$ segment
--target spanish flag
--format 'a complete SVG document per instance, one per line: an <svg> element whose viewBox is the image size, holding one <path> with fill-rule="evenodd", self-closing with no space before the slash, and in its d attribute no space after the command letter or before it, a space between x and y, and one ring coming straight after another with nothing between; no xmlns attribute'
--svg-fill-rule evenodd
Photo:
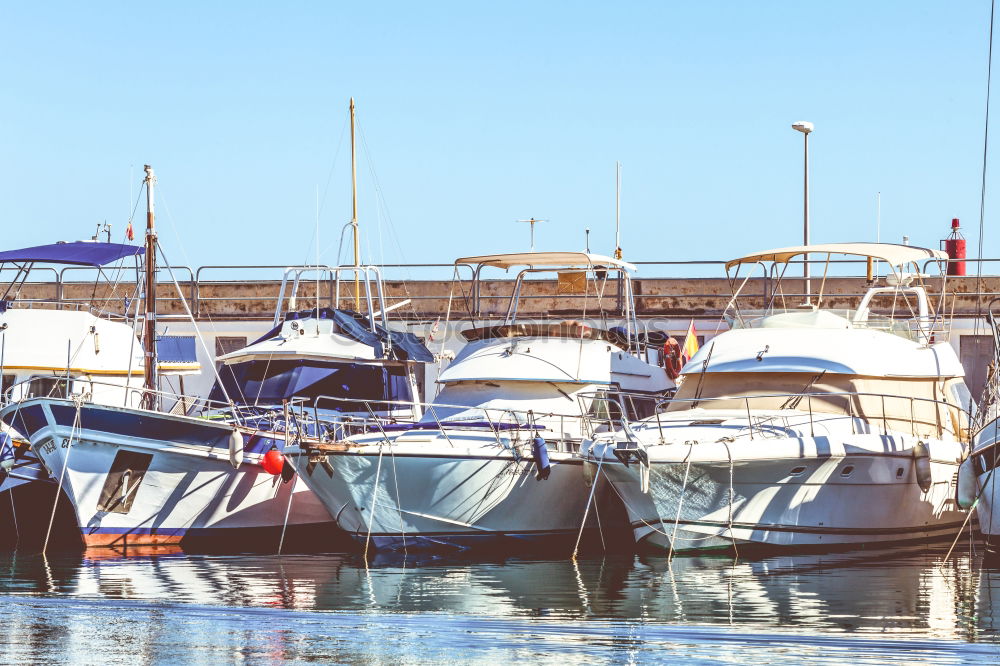
<svg viewBox="0 0 1000 666"><path fill-rule="evenodd" d="M692 319L688 329L682 349L682 357L685 363L689 361L697 352L699 350L699 346L694 321Z"/></svg>

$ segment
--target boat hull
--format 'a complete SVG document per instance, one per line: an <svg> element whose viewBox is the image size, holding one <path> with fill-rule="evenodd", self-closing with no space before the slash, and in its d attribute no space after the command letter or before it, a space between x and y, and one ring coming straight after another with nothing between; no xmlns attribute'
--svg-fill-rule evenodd
<svg viewBox="0 0 1000 666"><path fill-rule="evenodd" d="M597 487L593 504L599 508L586 511L592 490L585 483L582 461L575 460L568 454L552 454L548 478L538 479L534 461L472 447L461 453L421 452L413 446L384 446L380 456L376 448L311 456L290 451L288 455L303 479L344 529L360 544L382 550L458 550L487 547L494 551L571 552L581 531L588 547L601 538L599 530L604 527L606 540L621 546L621 531L611 537L614 524L621 524L622 513L607 505L609 487Z"/></svg>
<svg viewBox="0 0 1000 666"><path fill-rule="evenodd" d="M295 538L302 533L331 535L333 523L318 499L297 479L287 482L264 471L259 464L262 453L272 446L284 446L280 435L261 436L244 434L244 461L235 468L229 460L229 439L233 427L211 421L133 409L88 405L77 408L69 401L38 398L20 407L33 448L75 510L80 537L87 547L113 547L191 543L250 546L269 550L277 547L282 531ZM255 544L252 535L259 535L261 540Z"/></svg>
<svg viewBox="0 0 1000 666"><path fill-rule="evenodd" d="M954 536L966 517L954 503L953 483L962 449L956 442L929 442L930 483L921 490L910 445L890 437L863 435L849 441L831 441L827 438L772 440L753 458L741 457L741 446L731 445L732 464L719 443L695 445L649 446L648 492L643 492L643 466L636 461L626 467L608 452L600 466L622 498L637 542L646 547L679 551L739 548L752 545L767 548L833 548L933 540Z"/></svg>

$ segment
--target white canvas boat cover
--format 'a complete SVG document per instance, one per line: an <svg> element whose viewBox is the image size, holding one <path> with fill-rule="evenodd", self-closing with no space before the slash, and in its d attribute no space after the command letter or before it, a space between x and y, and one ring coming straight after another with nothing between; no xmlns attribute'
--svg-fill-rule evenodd
<svg viewBox="0 0 1000 666"><path fill-rule="evenodd" d="M610 257L582 252L530 252L522 253L476 256L457 259L454 263L473 265L485 264L506 269L516 266L539 266L577 268L608 267L620 268L631 271L637 270L634 265Z"/></svg>
<svg viewBox="0 0 1000 666"><path fill-rule="evenodd" d="M795 257L807 254L840 254L867 257L886 262L892 266L897 267L913 262L919 262L932 259L947 260L948 256L944 251L898 244L878 243L833 243L831 244L816 244L805 246L795 246L759 252L729 261L726 265L727 270L736 265L766 261L786 263Z"/></svg>

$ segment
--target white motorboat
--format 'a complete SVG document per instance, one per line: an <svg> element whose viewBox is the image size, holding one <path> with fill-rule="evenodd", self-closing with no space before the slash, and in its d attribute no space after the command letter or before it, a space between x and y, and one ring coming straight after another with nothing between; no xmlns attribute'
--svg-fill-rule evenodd
<svg viewBox="0 0 1000 666"><path fill-rule="evenodd" d="M331 537L333 520L313 495L283 465L280 454L287 437L341 435L348 417L340 398L356 393L404 404L390 410L411 418L415 365L432 357L412 335L389 333L377 270L360 265L345 269L357 278L370 313L377 303L382 313L381 321L334 307L341 301L339 271L329 268L332 307L322 308L318 283L313 310L281 314L287 282L293 280L290 302L295 303L302 273L313 268L286 270L274 329L250 347L222 359L226 366L218 389L224 401L179 399L156 389L155 376L147 379L140 406L114 406L95 403L90 394L30 397L4 408L0 418L22 431L73 507L81 536L86 546L132 546L183 542L273 548L285 539L319 545L314 536ZM147 340L155 334L150 322L155 322L155 232L149 192L145 291ZM147 168L147 189L153 185L151 170Z"/></svg>
<svg viewBox="0 0 1000 666"><path fill-rule="evenodd" d="M121 280L131 267L137 276L144 247L93 240L45 245L0 252L0 270L12 266L15 273L0 300L0 376L2 380L2 405L14 404L33 397L63 397L75 393L88 393L93 403L116 405L139 404L145 364L142 343L136 338L134 305L137 301L135 280ZM0 544L29 547L43 540L56 501L56 483L38 461L24 433L30 431L30 426L1 424L0 429ZM195 373L201 371L191 349L170 363L159 363L160 374ZM27 282L33 275L58 273L61 279L43 295L38 286ZM97 274L92 282L63 282L73 270ZM177 338L161 337L159 344L186 342Z"/></svg>
<svg viewBox="0 0 1000 666"><path fill-rule="evenodd" d="M963 462L959 470L956 497L958 504L963 508L974 512L978 522L978 529L984 544L991 557L1000 555L1000 480L996 471L1000 465L1000 374L1000 323L992 310L987 316L994 341L994 356L981 399L979 411L974 418L972 447L968 457Z"/></svg>
<svg viewBox="0 0 1000 666"><path fill-rule="evenodd" d="M657 338L637 326L628 263L607 257L571 251L470 257L457 260L456 267L474 267L469 310L474 321L483 318L485 296L481 294L480 276L486 268L518 269L504 319L497 325L475 325L462 333L468 342L438 378L442 390L417 423L381 423L367 433L334 442L303 440L285 452L288 459L342 527L360 542L382 549L461 548L489 544L495 548L573 540L584 524L595 529L602 518L598 512L587 513L590 491L582 482L584 471L575 453L584 435L582 418L592 407L592 394L620 387L635 398L626 408L636 417L675 386L658 362L665 335ZM555 297L574 300L598 325L577 321L525 321L518 317L518 307L526 278L557 274ZM618 318L622 326L608 326L609 317Z"/></svg>
<svg viewBox="0 0 1000 666"><path fill-rule="evenodd" d="M954 535L964 516L954 501L953 483L965 450L970 399L960 361L948 341L943 312L945 277L943 271L935 309L920 264L941 266L944 253L908 246L850 243L786 248L748 255L726 264L734 290L728 329L702 348L684 368L676 398L659 406L654 416L626 423L622 429L597 436L583 446L580 457L609 479L623 501L638 543L675 551L742 547L747 544L823 548L935 539ZM823 308L824 288L802 307L802 294L785 296L782 277L790 260L805 254L826 255L827 269L833 256L861 257L867 261L866 289L854 311ZM747 294L750 275L740 282L739 267L761 265L779 276L771 293ZM872 267L882 261L892 270L881 282L874 278Z"/></svg>

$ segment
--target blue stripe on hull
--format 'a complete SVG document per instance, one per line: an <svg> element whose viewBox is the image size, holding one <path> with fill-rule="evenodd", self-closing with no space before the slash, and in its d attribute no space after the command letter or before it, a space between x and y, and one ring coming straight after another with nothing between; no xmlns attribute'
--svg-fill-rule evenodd
<svg viewBox="0 0 1000 666"><path fill-rule="evenodd" d="M82 407L80 411L80 423L84 430L138 438L160 442L205 447L211 449L228 449L232 425L192 419L180 419L148 411L128 410L91 405ZM32 404L14 412L5 418L10 425L30 438L39 430L48 425L41 404ZM250 435L244 434L244 453L262 454L274 447L283 449L285 439L256 434ZM49 403L53 419L58 426L73 427L77 413L76 407L54 401Z"/></svg>

